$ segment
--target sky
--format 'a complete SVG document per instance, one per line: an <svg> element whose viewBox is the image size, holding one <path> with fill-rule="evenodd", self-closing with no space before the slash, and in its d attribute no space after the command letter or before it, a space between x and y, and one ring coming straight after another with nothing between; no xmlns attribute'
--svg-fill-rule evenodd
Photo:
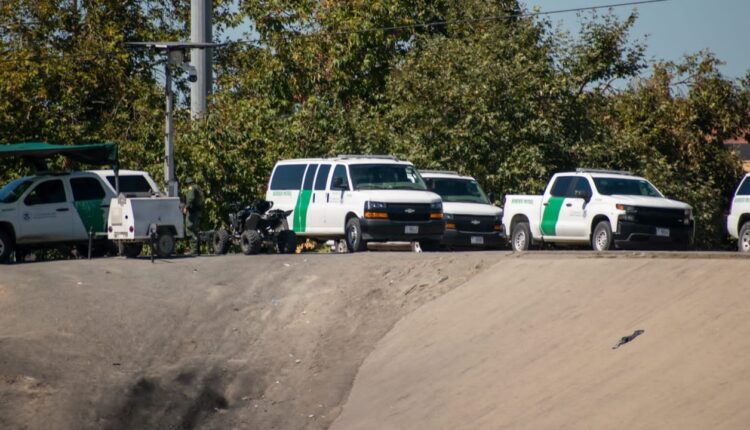
<svg viewBox="0 0 750 430"><path fill-rule="evenodd" d="M636 6L639 16L631 32L631 38L645 39L647 46L647 59L654 59L678 61L686 54L694 53L707 48L726 64L721 67L721 72L728 78L743 78L750 69L750 46L748 20L750 16L750 0L669 0L662 3L643 4ZM530 9L537 5L541 11L548 11L628 2L628 0L521 0ZM569 13L548 15L554 24L558 23L572 34L576 34L580 27L576 13ZM615 14L624 19L633 10L633 6L613 8Z"/></svg>

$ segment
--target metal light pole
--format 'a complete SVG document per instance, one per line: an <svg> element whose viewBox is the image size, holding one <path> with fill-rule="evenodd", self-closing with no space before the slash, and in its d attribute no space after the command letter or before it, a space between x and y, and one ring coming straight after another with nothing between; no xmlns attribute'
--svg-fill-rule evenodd
<svg viewBox="0 0 750 430"><path fill-rule="evenodd" d="M191 85L191 117L195 119L203 117L207 111L207 96L211 92L212 84L212 50L209 48L205 49L191 49L191 63L197 72L197 81ZM195 43L210 43L212 40L212 0L191 0L191 41Z"/></svg>
<svg viewBox="0 0 750 430"><path fill-rule="evenodd" d="M128 42L124 44L130 48L153 49L167 54L167 60L165 64L165 96L166 100L165 127L165 150L164 173L167 195L173 197L179 197L179 185L175 176L174 157L173 116L174 104L172 86L172 65L189 73L189 82L195 82L199 76L196 68L184 62L184 54L187 49L200 50L216 47L222 45L210 43L164 42Z"/></svg>

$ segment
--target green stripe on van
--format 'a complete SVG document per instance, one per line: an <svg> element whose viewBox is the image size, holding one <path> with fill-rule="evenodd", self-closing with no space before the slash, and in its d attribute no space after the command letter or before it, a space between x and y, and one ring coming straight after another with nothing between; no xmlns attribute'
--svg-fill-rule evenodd
<svg viewBox="0 0 750 430"><path fill-rule="evenodd" d="M563 197L551 197L548 201L543 213L543 217L541 227L542 234L552 236L556 235L556 226L559 216L561 208L565 198Z"/></svg>
<svg viewBox="0 0 750 430"><path fill-rule="evenodd" d="M313 191L311 190L301 190L298 197L294 211L294 219L293 230L296 232L306 232L306 224L307 214L309 207Z"/></svg>

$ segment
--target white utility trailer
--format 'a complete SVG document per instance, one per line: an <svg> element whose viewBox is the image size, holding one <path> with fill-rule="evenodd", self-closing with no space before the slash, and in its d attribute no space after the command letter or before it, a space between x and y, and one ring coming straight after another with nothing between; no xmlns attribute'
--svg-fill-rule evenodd
<svg viewBox="0 0 750 430"><path fill-rule="evenodd" d="M181 203L178 197L137 197L127 198L121 194L116 198L112 198L108 219L108 238L118 244L122 254L128 257L135 257L139 255L145 243L151 245L153 253L160 257L169 257L174 251L176 239L184 238L184 220L181 208Z"/></svg>

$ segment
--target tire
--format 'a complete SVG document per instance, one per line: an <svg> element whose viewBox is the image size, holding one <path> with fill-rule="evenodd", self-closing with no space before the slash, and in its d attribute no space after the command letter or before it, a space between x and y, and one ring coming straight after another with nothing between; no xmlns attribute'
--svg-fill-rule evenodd
<svg viewBox="0 0 750 430"><path fill-rule="evenodd" d="M440 247L440 242L435 240L424 239L418 241L422 252L435 252L439 251Z"/></svg>
<svg viewBox="0 0 750 430"><path fill-rule="evenodd" d="M750 252L750 221L743 224L740 230L738 242L738 251L742 253L746 253Z"/></svg>
<svg viewBox="0 0 750 430"><path fill-rule="evenodd" d="M15 244L9 234L2 230L0 230L0 263L5 263L9 262L11 253L12 254L15 247Z"/></svg>
<svg viewBox="0 0 750 430"><path fill-rule="evenodd" d="M511 238L511 246L513 251L520 252L528 251L530 249L532 238L529 226L527 222L519 222L514 225L512 229Z"/></svg>
<svg viewBox="0 0 750 430"><path fill-rule="evenodd" d="M609 221L600 221L594 229L591 239L591 245L593 250L599 252L610 250L614 249L614 242L610 224Z"/></svg>
<svg viewBox="0 0 750 430"><path fill-rule="evenodd" d="M118 244L118 249L119 255L125 256L127 258L135 258L139 256L142 252L143 244L139 242L134 242L122 243L122 242Z"/></svg>
<svg viewBox="0 0 750 430"><path fill-rule="evenodd" d="M367 250L367 244L362 238L362 231L359 219L355 217L353 217L347 221L345 231L345 239L348 252L361 252Z"/></svg>
<svg viewBox="0 0 750 430"><path fill-rule="evenodd" d="M175 241L174 236L171 232L165 231L158 234L154 243L156 255L162 258L166 258L172 255L175 247Z"/></svg>
<svg viewBox="0 0 750 430"><path fill-rule="evenodd" d="M254 230L246 230L241 234L240 239L240 244L242 251L245 255L251 255L256 254L260 252L262 243L262 239L261 234Z"/></svg>
<svg viewBox="0 0 750 430"><path fill-rule="evenodd" d="M297 244L297 237L295 232L290 230L284 230L279 233L277 239L277 249L278 253L285 254L292 254L296 252Z"/></svg>
<svg viewBox="0 0 750 430"><path fill-rule="evenodd" d="M214 233L212 240L212 245L214 253L218 255L224 255L227 253L230 243L230 237L228 232L223 229L219 229Z"/></svg>

